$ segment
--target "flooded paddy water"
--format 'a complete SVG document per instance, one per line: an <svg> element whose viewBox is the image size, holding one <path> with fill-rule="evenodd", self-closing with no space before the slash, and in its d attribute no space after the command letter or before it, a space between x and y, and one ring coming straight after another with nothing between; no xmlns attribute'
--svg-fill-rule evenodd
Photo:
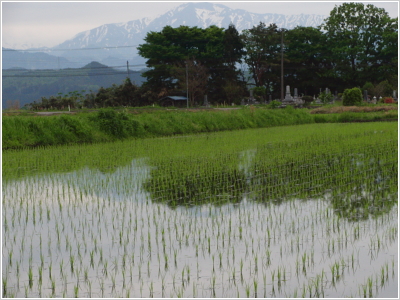
<svg viewBox="0 0 400 300"><path fill-rule="evenodd" d="M204 297L279 297L381 297L398 297L397 134L397 124L337 124L275 128L185 137L119 142L113 145L83 145L3 152L2 219L2 281L4 297Z"/></svg>

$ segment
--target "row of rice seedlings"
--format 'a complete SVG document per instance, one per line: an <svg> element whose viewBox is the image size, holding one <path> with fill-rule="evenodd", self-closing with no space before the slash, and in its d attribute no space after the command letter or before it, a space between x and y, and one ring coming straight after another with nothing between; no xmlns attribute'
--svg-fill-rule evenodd
<svg viewBox="0 0 400 300"><path fill-rule="evenodd" d="M133 157L151 157L157 166L157 160L163 160L167 157L173 158L178 157L212 157L217 153L235 153L256 148L260 145L268 145L272 150L280 148L270 156L271 161L276 161L279 152L296 157L304 155L303 147L292 147L291 145L303 145L307 152L312 151L318 141L320 146L326 145L326 153L347 143L357 144L361 140L378 138L383 139L391 138L397 141L397 125L393 123L384 123L344 124L331 124L305 125L213 133L192 136L149 139L140 139L129 141L95 145L86 145L83 150L81 145L46 147L38 147L34 149L20 150L11 150L3 151L3 178L14 178L44 172L68 172L86 167L108 172L115 170L119 166L129 164ZM349 135L354 138L342 139ZM60 159L60 157L68 158L68 160ZM90 155L90 160L85 154Z"/></svg>
<svg viewBox="0 0 400 300"><path fill-rule="evenodd" d="M146 187L151 192L152 198L162 202L167 198L170 205L190 205L213 201L222 202L240 200L242 192L253 192L255 198L279 200L289 196L306 196L310 197L323 194L328 190L342 191L345 193L355 187L363 194L370 194L379 189L383 190L383 198L396 191L386 189L393 186L396 178L393 166L397 164L397 157L391 149L396 145L392 142L364 149L360 147L354 148L349 147L341 149L341 153L322 154L322 160L320 154L304 160L305 157L282 164L273 164L264 159L263 150L257 157L257 162L254 167L254 175L250 176L244 172L236 169L232 162L238 162L234 155L216 156L209 164L201 162L204 158L192 158L167 161L151 171L151 178ZM346 212L347 217L367 217L373 206L377 213L392 206L393 202L383 201L375 203L366 202L362 216L359 209ZM363 151L361 161L352 162L351 153ZM385 181L392 181L373 185L367 183L376 181L376 176L380 176ZM369 165L361 170L357 165L369 160ZM377 153L381 156L380 160L374 159ZM384 165L380 163L383 159L387 161ZM390 149L385 152L380 151L384 148ZM382 199L382 197L375 197L374 199ZM334 206L340 206L344 203L338 204ZM385 154L389 156L386 160ZM351 205L353 201L345 206ZM161 193L165 198L160 197Z"/></svg>

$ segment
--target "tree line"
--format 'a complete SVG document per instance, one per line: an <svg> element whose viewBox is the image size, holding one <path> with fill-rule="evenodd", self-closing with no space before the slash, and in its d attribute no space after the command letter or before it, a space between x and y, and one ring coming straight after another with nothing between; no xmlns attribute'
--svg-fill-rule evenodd
<svg viewBox="0 0 400 300"><path fill-rule="evenodd" d="M226 99L237 102L248 93L246 87L256 87L258 92L266 96L271 95L272 99L279 99L281 94L281 66L283 53L284 84L296 87L301 95L317 95L327 87L332 91L343 92L345 88L359 87L382 96L390 90L397 89L398 43L398 18L390 18L387 12L370 4L356 3L343 3L332 10L329 17L317 28L299 26L290 30L278 28L276 24L258 24L240 34L232 24L226 30L213 26L205 29L183 26L175 28L166 25L161 32L151 32L146 35L145 43L139 46L139 54L147 59L147 65L151 69L143 74L148 79L144 84L163 94L172 94L188 92L192 102L201 102L203 94L207 94L210 100Z"/></svg>
<svg viewBox="0 0 400 300"><path fill-rule="evenodd" d="M393 90L397 90L398 72L398 18L391 18L385 10L369 4L357 3L343 3L332 10L322 25L316 28L298 26L291 30L280 28L275 24L260 23L240 33L232 23L227 29L211 26L204 29L196 27L181 26L177 28L166 26L159 32L149 32L138 49L140 55L147 59L147 70L142 75L147 79L141 87L135 86L127 79L122 85L100 90L82 100L81 104L95 107L128 105L132 106L149 105L168 95L188 95L191 105L201 104L206 94L210 102L240 103L241 99L249 95L248 89L253 89L260 98L269 99L281 99L281 65L283 60L283 84L298 88L299 95L310 96L318 95L326 88L340 93L349 88L358 87L366 91L372 96L390 96Z"/></svg>
<svg viewBox="0 0 400 300"><path fill-rule="evenodd" d="M29 108L34 110L51 109L62 109L90 108L96 108L115 107L130 106L128 107L144 106L157 101L157 95L149 90L148 87L140 87L135 84L127 77L121 85L114 84L110 87L106 88L100 87L97 92L92 91L86 92L85 90L79 91L73 91L65 94L61 93L48 97L41 97L41 99L25 105Z"/></svg>

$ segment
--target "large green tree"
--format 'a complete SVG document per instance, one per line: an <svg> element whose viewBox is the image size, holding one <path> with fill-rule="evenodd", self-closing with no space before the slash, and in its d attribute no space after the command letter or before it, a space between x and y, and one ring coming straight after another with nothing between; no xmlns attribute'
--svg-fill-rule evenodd
<svg viewBox="0 0 400 300"><path fill-rule="evenodd" d="M147 78L146 85L155 91L164 94L181 92L182 94L187 90L186 81L189 85L191 102L196 101L201 104L203 95L211 91L214 95L223 93L224 89L218 83L224 82L229 80L228 75L235 74L235 64L240 58L241 54L240 50L242 45L236 41L232 42L228 48L227 43L227 39L234 40L235 36L232 28L228 31L216 26L211 26L205 29L195 27L181 26L176 29L166 25L161 32L152 32L148 33L145 39L145 43L138 47L139 53L142 57L147 58L146 65L151 68L142 75ZM193 89L194 85L198 86L197 90Z"/></svg>
<svg viewBox="0 0 400 300"><path fill-rule="evenodd" d="M321 26L327 38L327 44L332 48L332 60L335 64L335 69L348 86L361 86L367 81L380 81L389 77L393 76L393 72L397 75L397 66L395 67L398 43L397 30L397 19L392 19L384 9L376 7L370 4L365 5L362 3L343 3L332 10L329 16ZM390 64L389 70L386 64Z"/></svg>
<svg viewBox="0 0 400 300"><path fill-rule="evenodd" d="M285 32L285 63L284 67L285 79L285 85L289 85L293 87L297 87L299 94L310 95L318 95L321 90L318 89L327 87L336 89L340 86L341 82L339 75L335 72L331 59L331 48L326 41L326 37L320 29L312 27L304 27L298 26L293 29Z"/></svg>
<svg viewBox="0 0 400 300"><path fill-rule="evenodd" d="M271 24L267 27L265 23L261 22L257 25L250 29L243 31L241 36L246 51L244 60L250 71L255 84L258 87L264 86L268 94L273 93L275 97L279 95L280 85L280 68L281 58L280 54L281 48L281 30L279 30L276 24Z"/></svg>
<svg viewBox="0 0 400 300"><path fill-rule="evenodd" d="M242 98L246 93L246 83L243 79L243 72L237 68L237 64L242 62L242 58L244 54L244 45L237 30L233 24L230 24L228 28L224 31L223 46L223 58L215 61L209 66L210 75L208 87L209 95L209 99L212 101L227 101L231 104L233 102L238 104Z"/></svg>

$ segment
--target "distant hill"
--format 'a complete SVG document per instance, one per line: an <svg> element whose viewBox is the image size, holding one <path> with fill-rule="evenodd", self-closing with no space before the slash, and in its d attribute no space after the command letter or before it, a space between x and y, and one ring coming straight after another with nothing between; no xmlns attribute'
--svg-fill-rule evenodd
<svg viewBox="0 0 400 300"><path fill-rule="evenodd" d="M2 69L18 68L31 69L56 69L73 67L74 64L63 57L59 57L45 53L41 52L37 52L17 51L12 49L2 48Z"/></svg>
<svg viewBox="0 0 400 300"><path fill-rule="evenodd" d="M121 85L127 76L126 66L121 66L120 71L97 62L92 62L81 68L72 68L57 70L30 70L19 68L15 68L3 70L2 85L2 108L4 109L8 100L19 100L21 106L28 103L39 100L43 97L47 97L61 93L66 94L72 91L80 91L85 90L88 94L90 91L97 92L100 87L108 88L114 84ZM129 70L129 76L132 82L141 85L144 81L140 71Z"/></svg>

